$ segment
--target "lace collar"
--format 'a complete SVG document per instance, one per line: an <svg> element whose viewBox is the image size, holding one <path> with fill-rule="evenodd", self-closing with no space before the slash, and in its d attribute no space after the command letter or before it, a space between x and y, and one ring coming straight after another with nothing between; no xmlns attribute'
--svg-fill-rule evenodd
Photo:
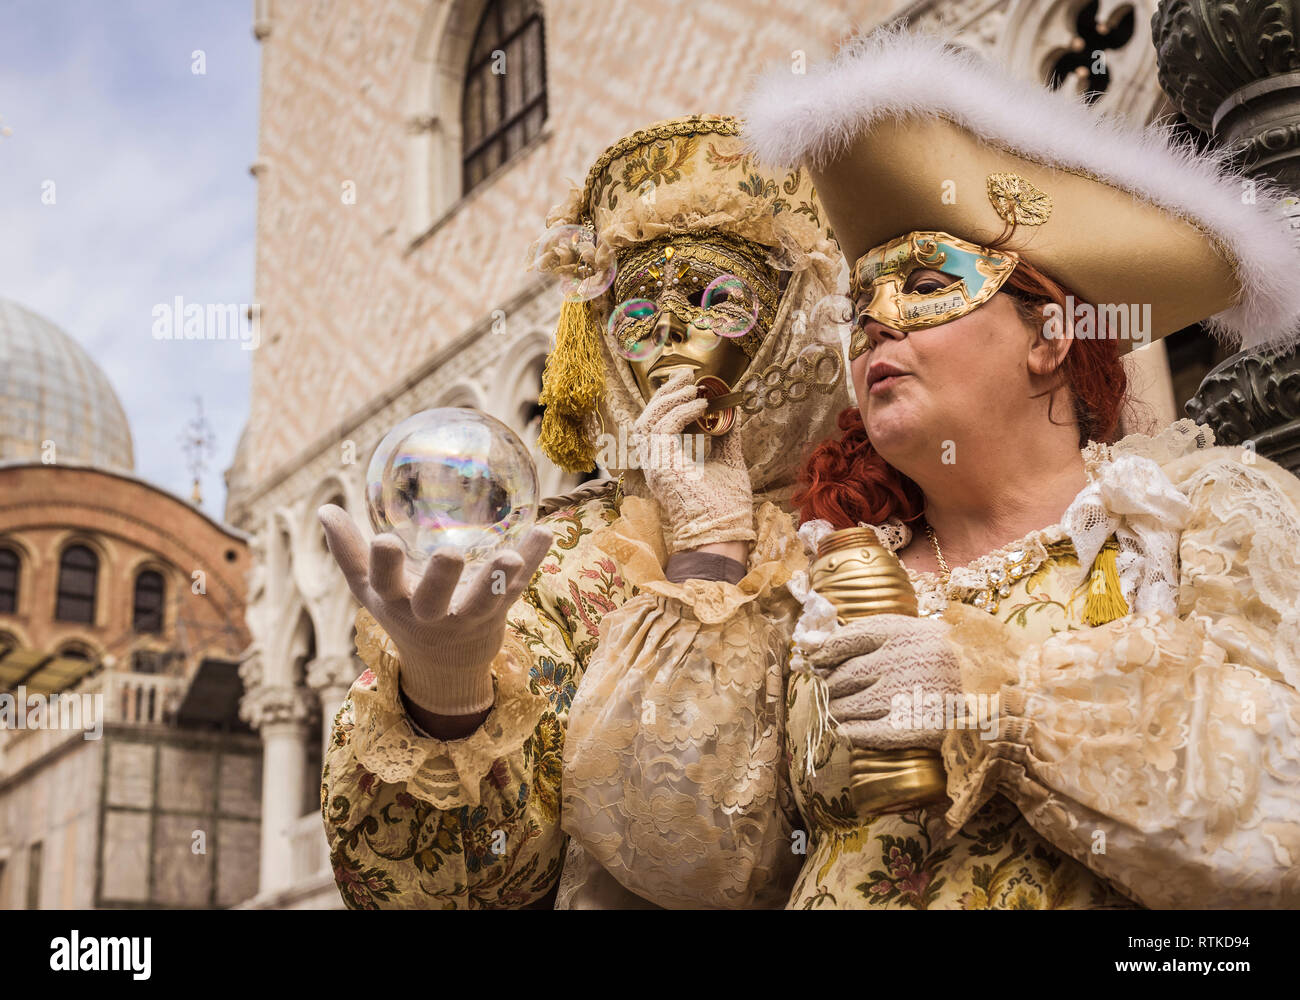
<svg viewBox="0 0 1300 1000"><path fill-rule="evenodd" d="M951 600L962 600L994 613L1001 598L1008 596L1017 581L1037 571L1050 557L1049 546L1069 538L1065 529L1059 522L1046 528L1033 531L962 566L953 568L946 585L935 571L920 572L904 566L918 597L919 610L922 615L939 616ZM913 534L907 525L895 518L881 525L870 525L883 545L895 552L909 544Z"/></svg>

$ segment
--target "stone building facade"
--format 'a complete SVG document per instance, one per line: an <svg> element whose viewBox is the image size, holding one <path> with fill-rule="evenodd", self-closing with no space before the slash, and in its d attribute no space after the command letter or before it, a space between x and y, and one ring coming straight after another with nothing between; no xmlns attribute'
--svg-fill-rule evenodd
<svg viewBox="0 0 1300 1000"><path fill-rule="evenodd" d="M258 879L261 747L238 719L238 660L249 641L242 617L250 555L246 538L186 502L131 475L132 439L121 406L103 374L72 338L44 319L10 302L0 302L0 409L8 425L0 440L0 908L229 907L254 892Z"/></svg>
<svg viewBox="0 0 1300 1000"><path fill-rule="evenodd" d="M559 293L526 269L528 251L546 217L609 142L652 121L694 112L734 112L754 72L770 63L822 59L853 31L904 17L919 29L954 33L962 43L1005 62L1026 79L1093 91L1100 105L1142 122L1171 112L1159 88L1149 26L1155 2L1104 0L831 0L807 5L774 0L718 0L709 4L571 0L257 0L254 31L262 46L256 282L263 341L253 358L251 415L228 479L227 519L254 538L248 621L253 640L242 667L245 716L263 738L265 776L260 906L337 906L320 822L303 779L358 668L353 645L354 604L326 549L314 512L324 501L340 502L363 522L364 468L385 431L417 410L444 405L478 406L535 441L541 371L560 307ZM482 144L479 69L501 52L506 103L541 99L542 118L532 115L486 172L465 162ZM1173 420L1175 401L1163 343L1134 357L1135 380L1156 421ZM537 455L544 494L563 492L575 482ZM539 18L545 64L516 42Z"/></svg>

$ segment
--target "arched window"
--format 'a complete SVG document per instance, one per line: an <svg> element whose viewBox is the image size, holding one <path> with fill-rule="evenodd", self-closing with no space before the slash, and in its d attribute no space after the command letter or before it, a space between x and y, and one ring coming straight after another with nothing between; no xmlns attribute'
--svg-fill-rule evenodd
<svg viewBox="0 0 1300 1000"><path fill-rule="evenodd" d="M7 548L0 548L0 613L6 613L13 614L17 612L20 563L17 553Z"/></svg>
<svg viewBox="0 0 1300 1000"><path fill-rule="evenodd" d="M489 0L477 29L465 75L462 103L463 194L467 194L540 132L547 115L546 77L542 11L538 0Z"/></svg>
<svg viewBox="0 0 1300 1000"><path fill-rule="evenodd" d="M61 556L55 616L57 620L93 624L94 620L98 565L98 559L90 549L83 545L72 545Z"/></svg>
<svg viewBox="0 0 1300 1000"><path fill-rule="evenodd" d="M153 570L144 570L136 576L133 605L133 628L137 632L161 633L163 629L163 612L164 582L161 574Z"/></svg>

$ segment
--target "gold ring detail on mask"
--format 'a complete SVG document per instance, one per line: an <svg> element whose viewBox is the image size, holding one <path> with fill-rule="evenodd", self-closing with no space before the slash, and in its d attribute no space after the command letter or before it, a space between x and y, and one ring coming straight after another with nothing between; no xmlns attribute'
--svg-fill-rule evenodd
<svg viewBox="0 0 1300 1000"><path fill-rule="evenodd" d="M727 396L729 388L722 378L711 376L704 376L697 380L696 385L711 401L704 415L697 420L698 425L707 435L720 436L730 430L735 421L735 406L715 407L713 403Z"/></svg>
<svg viewBox="0 0 1300 1000"><path fill-rule="evenodd" d="M751 373L742 378L735 393L714 402L721 404L735 398L734 404L748 414L780 408L790 402L800 402L812 391L825 395L832 393L839 384L843 373L843 362L838 348L823 344L813 344L806 347L786 365L771 364L761 372Z"/></svg>
<svg viewBox="0 0 1300 1000"><path fill-rule="evenodd" d="M736 407L750 415L764 409L775 410L792 401L802 401L810 390L827 396L839 385L843 372L843 362L838 350L828 345L814 344L806 347L789 364L771 364L761 372L745 376L734 391L719 377L705 376L695 382L709 400L704 416L697 423L706 433L716 436L726 433L734 425Z"/></svg>
<svg viewBox="0 0 1300 1000"><path fill-rule="evenodd" d="M864 319L869 317L892 329L905 333L947 323L979 308L999 290L1016 267L1019 259L1015 253L989 250L949 234L936 231L914 231L876 247L858 259L853 268L850 289L855 311L849 355L854 360L869 348ZM910 275L917 270L936 270L951 279L950 283L928 292L905 291ZM870 296L865 305L859 303Z"/></svg>

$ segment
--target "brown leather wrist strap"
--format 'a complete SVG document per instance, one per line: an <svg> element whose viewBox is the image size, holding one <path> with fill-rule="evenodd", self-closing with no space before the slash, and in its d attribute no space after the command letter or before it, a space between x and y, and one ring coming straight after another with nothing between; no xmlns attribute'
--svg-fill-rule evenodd
<svg viewBox="0 0 1300 1000"><path fill-rule="evenodd" d="M665 575L670 582L679 583L690 579L719 580L736 584L746 575L746 566L739 561L717 553L691 552L678 552L669 557L665 571Z"/></svg>

